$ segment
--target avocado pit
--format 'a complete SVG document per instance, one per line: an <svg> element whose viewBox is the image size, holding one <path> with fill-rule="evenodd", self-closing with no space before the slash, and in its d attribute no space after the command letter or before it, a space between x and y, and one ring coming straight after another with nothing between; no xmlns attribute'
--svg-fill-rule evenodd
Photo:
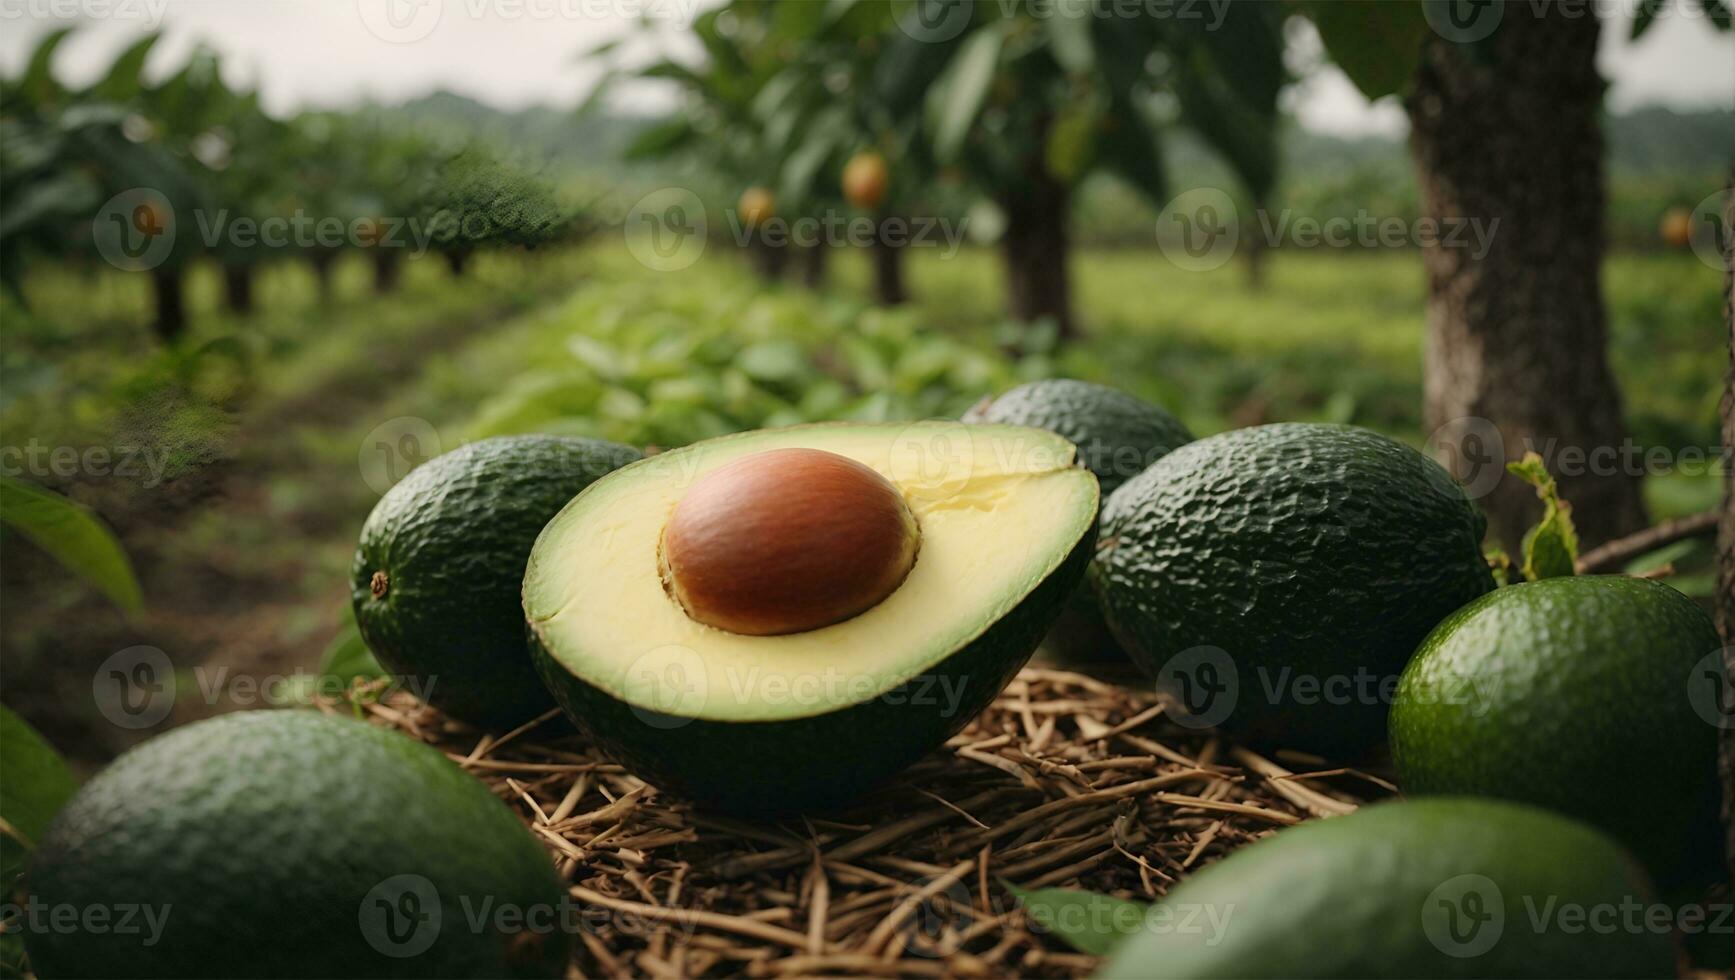
<svg viewBox="0 0 1735 980"><path fill-rule="evenodd" d="M847 620L875 606L898 588L914 564L921 534L901 491L874 469L842 455L816 449L790 448L761 452L737 459L705 474L679 499L661 536L659 563L666 588L691 619L725 631L758 636L804 632Z"/></svg>

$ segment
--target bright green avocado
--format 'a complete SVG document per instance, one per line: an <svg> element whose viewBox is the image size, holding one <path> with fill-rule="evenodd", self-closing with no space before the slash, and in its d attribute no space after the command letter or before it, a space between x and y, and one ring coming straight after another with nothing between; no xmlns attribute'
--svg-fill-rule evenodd
<svg viewBox="0 0 1735 980"><path fill-rule="evenodd" d="M1177 701L1176 719L1197 726L1219 725L1255 740L1331 754L1360 754L1384 743L1384 717L1398 675L1419 641L1447 614L1494 587L1480 548L1484 517L1441 467L1410 447L1364 429L1338 425L1276 424L1226 432L1181 447L1121 487L1104 505L1100 545L1090 574L1109 626L1138 665Z"/></svg>
<svg viewBox="0 0 1735 980"><path fill-rule="evenodd" d="M1405 793L1484 794L1548 807L1602 827L1626 843L1662 881L1696 863L1707 871L1715 865L1718 785L1716 766L1719 728L1695 708L1716 703L1713 694L1696 707L1693 692L1715 690L1703 670L1720 667L1720 641L1711 620L1692 600L1662 583L1617 576L1552 578L1499 589L1450 616L1424 641L1401 678L1391 716L1391 746Z"/></svg>
<svg viewBox="0 0 1735 980"><path fill-rule="evenodd" d="M570 718L640 777L705 805L730 810L777 811L839 804L880 783L944 741L998 694L1030 654L1083 574L1093 536L1098 491L1095 478L1074 463L1074 446L1050 432L1021 427L922 422L799 426L718 438L648 458L599 480L561 511L536 542L524 580L524 609L538 668ZM664 527L689 486L721 466L774 450L818 449L864 465L888 481L912 512L920 545L906 578L872 608L832 625L779 635L741 635L692 619L665 583L659 555Z"/></svg>
<svg viewBox="0 0 1735 980"><path fill-rule="evenodd" d="M1377 804L1347 816L1306 822L1238 851L1174 888L1147 916L1145 930L1124 941L1098 976L1134 980L1235 978L1418 977L1674 977L1674 954L1667 921L1657 929L1649 886L1637 864L1611 839L1591 827L1542 810L1498 801L1442 799Z"/></svg>
<svg viewBox="0 0 1735 980"><path fill-rule="evenodd" d="M352 605L361 634L382 665L415 695L462 719L489 727L510 727L554 706L536 675L525 647L519 588L531 546L547 521L571 498L597 478L642 456L637 450L600 440L544 436L516 436L483 439L442 455L416 468L382 497L364 525L352 567Z"/></svg>
<svg viewBox="0 0 1735 980"><path fill-rule="evenodd" d="M483 977L564 975L571 938L561 928L564 892L549 856L504 804L435 749L363 722L298 710L240 712L174 729L124 754L73 797L41 840L24 879L40 928L25 927L30 964L39 976L232 977ZM54 927L56 909L105 910L111 918L70 930Z"/></svg>
<svg viewBox="0 0 1735 980"><path fill-rule="evenodd" d="M964 417L964 421L1032 426L1056 432L1076 444L1081 462L1098 477L1103 498L1155 461L1195 438L1169 411L1114 388L1070 379L1051 379L1024 384L976 405ZM1075 593L1042 645L1048 653L1062 661L1080 663L1126 659L1105 625L1095 597L1086 587Z"/></svg>

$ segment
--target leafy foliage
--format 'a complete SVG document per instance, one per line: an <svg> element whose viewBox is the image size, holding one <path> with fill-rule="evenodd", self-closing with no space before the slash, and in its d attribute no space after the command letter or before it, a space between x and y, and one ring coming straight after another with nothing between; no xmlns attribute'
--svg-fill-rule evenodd
<svg viewBox="0 0 1735 980"><path fill-rule="evenodd" d="M1033 926L1062 940L1079 952L1094 956L1105 956L1127 937L1141 930L1145 925L1150 906L1110 896L1072 889L1027 890L1007 885Z"/></svg>
<svg viewBox="0 0 1735 980"><path fill-rule="evenodd" d="M1521 572L1526 581L1574 575L1579 551L1578 538L1572 521L1570 504L1559 497L1556 483L1536 452L1528 452L1522 460L1508 464L1508 471L1532 484L1544 506L1544 514L1538 523L1526 533L1522 541L1523 561Z"/></svg>
<svg viewBox="0 0 1735 980"><path fill-rule="evenodd" d="M60 756L37 731L8 708L0 704L0 822L0 890L9 890L29 851L48 828L54 816L76 788L72 774Z"/></svg>
<svg viewBox="0 0 1735 980"><path fill-rule="evenodd" d="M143 610L142 593L126 554L110 532L89 510L66 498L13 478L0 476L0 523L21 533L129 614Z"/></svg>

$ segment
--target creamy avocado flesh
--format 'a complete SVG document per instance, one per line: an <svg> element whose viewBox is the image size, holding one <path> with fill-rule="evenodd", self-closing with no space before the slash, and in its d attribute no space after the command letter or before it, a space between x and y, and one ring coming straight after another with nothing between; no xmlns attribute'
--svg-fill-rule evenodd
<svg viewBox="0 0 1735 980"><path fill-rule="evenodd" d="M1041 430L1012 426L929 423L803 425L716 439L645 459L600 480L574 499L545 529L529 559L523 597L534 640L566 673L631 706L682 717L727 722L773 722L827 713L893 691L981 637L1058 570L1092 528L1097 501L1096 479L1074 464L1074 448L1067 440ZM792 634L750 637L698 623L671 595L659 569L659 539L683 495L703 474L752 454L798 447L838 454L873 468L901 492L918 525L919 551L904 581L874 606L844 622Z"/></svg>

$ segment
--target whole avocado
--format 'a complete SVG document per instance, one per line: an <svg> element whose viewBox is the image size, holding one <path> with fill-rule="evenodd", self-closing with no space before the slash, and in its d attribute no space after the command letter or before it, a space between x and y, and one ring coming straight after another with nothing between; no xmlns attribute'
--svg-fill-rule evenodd
<svg viewBox="0 0 1735 980"><path fill-rule="evenodd" d="M511 727L555 706L537 676L527 650L519 589L530 550L543 526L573 497L599 477L643 456L637 450L600 440L532 435L490 438L471 443L417 467L384 495L365 522L352 566L352 607L362 636L381 664L415 695L457 717L488 727Z"/></svg>
<svg viewBox="0 0 1735 980"><path fill-rule="evenodd" d="M1443 469L1414 449L1371 431L1342 425L1274 424L1223 433L1183 446L1119 488L1105 504L1092 581L1110 628L1135 661L1179 702L1176 718L1189 724L1221 726L1253 739L1338 755L1361 755L1385 742L1385 713L1399 673L1420 640L1447 614L1494 587L1480 548L1486 520Z"/></svg>
<svg viewBox="0 0 1735 980"><path fill-rule="evenodd" d="M40 843L24 877L29 902L51 923L56 909L136 909L135 930L25 928L31 966L39 976L231 977L296 976L457 977L562 976L571 939L560 927L564 891L549 857L507 807L435 749L366 723L302 710L265 710L232 714L174 729L124 754L71 799Z"/></svg>
<svg viewBox="0 0 1735 980"><path fill-rule="evenodd" d="M1179 885L1147 914L1147 930L1123 942L1098 976L1131 980L1336 977L1673 977L1676 960L1669 930L1644 913L1657 910L1641 869L1613 840L1594 828L1539 809L1493 800L1441 798L1377 804L1342 817L1304 822L1238 851Z"/></svg>
<svg viewBox="0 0 1735 980"><path fill-rule="evenodd" d="M1167 410L1114 388L1071 379L1049 379L1024 384L974 406L963 418L963 422L1016 424L1046 429L1066 438L1078 447L1080 461L1097 476L1104 501L1121 484L1173 450L1194 440L1193 434ZM1126 656L1109 632L1088 585L1071 597L1042 645L1057 660L1069 663L1124 661Z"/></svg>
<svg viewBox="0 0 1735 980"><path fill-rule="evenodd" d="M1721 670L1720 640L1711 620L1693 601L1663 583L1620 576L1552 578L1500 589L1451 615L1427 637L1402 675L1391 713L1391 747L1405 793L1483 794L1547 807L1602 827L1642 857L1659 881L1716 866L1718 728L1709 715L1717 694L1704 669Z"/></svg>

